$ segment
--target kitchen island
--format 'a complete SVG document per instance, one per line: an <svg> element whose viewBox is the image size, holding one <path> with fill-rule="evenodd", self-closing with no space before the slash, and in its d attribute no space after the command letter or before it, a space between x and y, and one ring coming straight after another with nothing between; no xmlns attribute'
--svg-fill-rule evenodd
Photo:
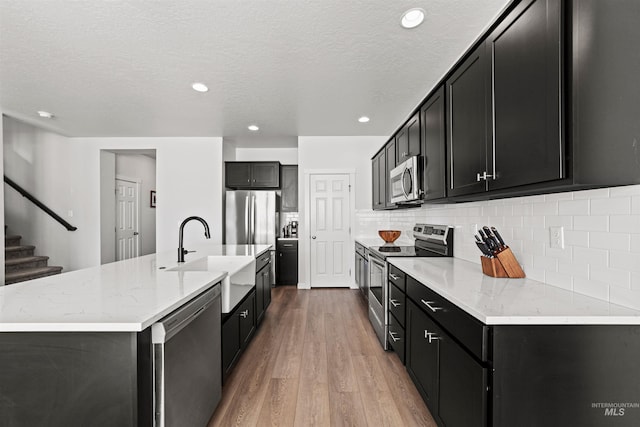
<svg viewBox="0 0 640 427"><path fill-rule="evenodd" d="M153 423L153 392L151 326L155 323L219 284L222 291L222 306L231 311L235 304L254 289L255 259L269 249L270 245L189 245L197 251L186 255L184 264L179 265L174 251L150 255L12 285L0 287L0 425L94 425L145 426ZM250 270L249 283L235 283L229 278L238 277L244 282Z"/></svg>
<svg viewBox="0 0 640 427"><path fill-rule="evenodd" d="M389 261L396 279L390 284L395 304L392 313L398 324L394 324L389 339L397 353L405 355L406 368L436 420L442 425L509 426L524 425L640 426L640 365L636 362L640 351L640 312L528 279L500 279L483 275L480 265L454 258L394 258Z"/></svg>

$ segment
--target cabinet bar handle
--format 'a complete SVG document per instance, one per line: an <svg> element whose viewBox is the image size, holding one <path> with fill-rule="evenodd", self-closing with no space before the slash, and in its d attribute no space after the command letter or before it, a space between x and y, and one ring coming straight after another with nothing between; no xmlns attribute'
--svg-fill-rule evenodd
<svg viewBox="0 0 640 427"><path fill-rule="evenodd" d="M422 299L421 298L421 302L434 312L438 312L436 311L441 310L443 309L440 307L435 307L430 304L434 304L434 301L426 301Z"/></svg>
<svg viewBox="0 0 640 427"><path fill-rule="evenodd" d="M399 276L395 275L396 274L389 273L389 276L394 280L399 280Z"/></svg>
<svg viewBox="0 0 640 427"><path fill-rule="evenodd" d="M389 335L390 335L394 343L395 342L400 341L401 339L396 337L395 335L398 333L390 331L389 330Z"/></svg>
<svg viewBox="0 0 640 427"><path fill-rule="evenodd" d="M240 317L245 318L247 318L249 313L249 310L248 309L242 312L240 312Z"/></svg>
<svg viewBox="0 0 640 427"><path fill-rule="evenodd" d="M395 307L397 307L401 305L401 304L397 302L398 301L394 299L390 299L389 302Z"/></svg>
<svg viewBox="0 0 640 427"><path fill-rule="evenodd" d="M477 178L476 176L477 182L480 182L482 180L486 181L488 178L492 178L495 176L487 173L486 171L483 171L483 174L477 173Z"/></svg>
<svg viewBox="0 0 640 427"><path fill-rule="evenodd" d="M293 247L293 244L283 244L283 247Z"/></svg>
<svg viewBox="0 0 640 427"><path fill-rule="evenodd" d="M437 333L429 332L426 330L425 331L425 336L424 338L429 340L429 343L433 343L431 342L441 339L435 334Z"/></svg>

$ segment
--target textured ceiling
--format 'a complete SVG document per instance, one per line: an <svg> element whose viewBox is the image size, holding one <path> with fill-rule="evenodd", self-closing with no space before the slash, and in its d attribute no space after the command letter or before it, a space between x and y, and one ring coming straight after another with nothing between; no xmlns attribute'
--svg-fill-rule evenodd
<svg viewBox="0 0 640 427"><path fill-rule="evenodd" d="M401 1L379 0L318 0L312 1L276 0L142 1L0 0L0 107L5 114L43 125L68 136L221 136L245 142L265 138L275 142L279 136L314 135L389 135L505 6L510 0L429 0ZM413 30L403 30L398 23L403 10L420 6L428 12L424 24ZM189 86L197 80L206 83L210 89L205 95L194 91ZM37 109L53 112L56 118L49 122L36 116ZM250 135L246 125L256 122L260 127L259 135ZM366 125L356 122L361 114L372 118Z"/></svg>

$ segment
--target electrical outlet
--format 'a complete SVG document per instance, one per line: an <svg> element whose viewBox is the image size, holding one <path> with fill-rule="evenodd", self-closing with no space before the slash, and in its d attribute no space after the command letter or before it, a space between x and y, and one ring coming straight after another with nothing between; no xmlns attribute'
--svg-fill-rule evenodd
<svg viewBox="0 0 640 427"><path fill-rule="evenodd" d="M74 214L73 210L68 210L68 216L69 218L73 218Z"/></svg>
<svg viewBox="0 0 640 427"><path fill-rule="evenodd" d="M565 249L564 240L564 227L560 226L553 226L549 228L550 234L550 247L552 248Z"/></svg>

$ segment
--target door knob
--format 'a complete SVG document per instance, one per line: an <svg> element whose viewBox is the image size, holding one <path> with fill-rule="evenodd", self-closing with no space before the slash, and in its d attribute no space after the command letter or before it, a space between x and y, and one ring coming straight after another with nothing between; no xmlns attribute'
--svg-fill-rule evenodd
<svg viewBox="0 0 640 427"><path fill-rule="evenodd" d="M316 239L316 236L312 236L312 239Z"/></svg>
<svg viewBox="0 0 640 427"><path fill-rule="evenodd" d="M134 232L133 234L134 236L139 235L139 232Z"/></svg>

